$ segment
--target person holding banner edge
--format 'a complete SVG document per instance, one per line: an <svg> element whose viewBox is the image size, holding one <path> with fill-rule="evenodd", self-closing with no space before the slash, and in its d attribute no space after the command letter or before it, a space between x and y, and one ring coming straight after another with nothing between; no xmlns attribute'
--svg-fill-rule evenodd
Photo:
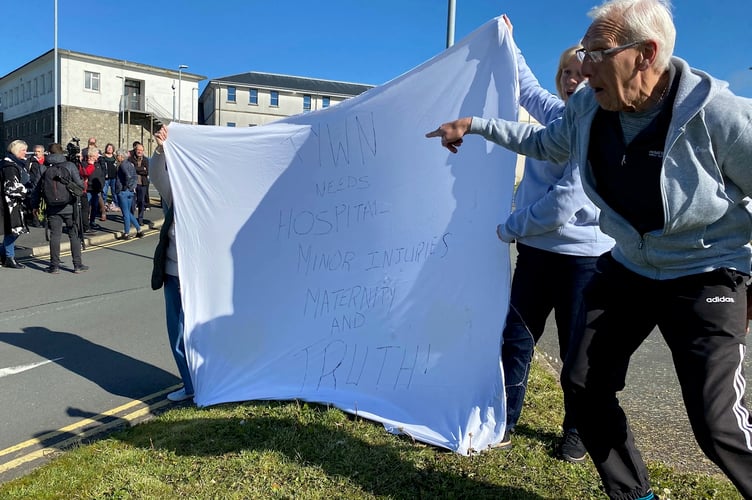
<svg viewBox="0 0 752 500"><path fill-rule="evenodd" d="M497 229L497 235L503 241L516 244L518 253L511 288L509 308L502 336L501 354L506 396L506 430L504 438L496 447L504 449L512 445L511 437L521 413L535 346L543 334L548 316L554 310L557 329L560 357L565 360L570 339L582 326L582 292L594 274L597 258L613 247L613 240L601 232L598 226L598 210L583 192L578 170L572 162L558 165L526 157L524 175L515 193L515 210ZM561 54L556 76L557 97L541 87L518 48L516 54L520 92L520 103L539 123L547 124L563 115L566 102L584 79L580 72L581 64L574 52L582 46L578 45L567 49ZM558 452L560 458L573 463L583 463L587 454L578 433L570 407L569 396L564 394L565 416L562 424L563 436ZM514 26L505 14L504 19L511 35ZM553 275L558 277L554 280L547 279Z"/></svg>
<svg viewBox="0 0 752 500"><path fill-rule="evenodd" d="M703 452L722 469L745 498L752 498L752 417L744 403L745 383L743 368L748 320L747 288L752 262L752 214L748 198L752 193L752 101L735 96L724 83L672 56L676 33L668 3L661 0L611 0L589 11L593 20L583 39L584 49L578 52L590 87L573 95L561 120L544 127L501 120L467 117L444 124L425 136L440 137L443 146L456 153L466 134L476 134L519 153L562 163L572 156L580 166L584 190L601 210L601 229L617 241L613 250L598 260L598 272L585 291L586 327L581 337L573 342L561 374L565 390L571 391L577 427L611 499L654 499L648 474L616 395L624 386L630 357L656 325L669 346L693 432Z"/></svg>
<svg viewBox="0 0 752 500"><path fill-rule="evenodd" d="M154 136L158 144L151 159L150 166L151 179L161 196L163 204L167 206L165 217L154 259L154 269L152 275L152 288L156 290L161 287L164 289L166 325L172 353L179 371L184 387L168 394L169 401L178 402L192 399L194 395L194 388L186 359L184 337L184 314L181 295L174 222L174 208L171 187L163 147L168 137L168 129L166 125L156 132Z"/></svg>

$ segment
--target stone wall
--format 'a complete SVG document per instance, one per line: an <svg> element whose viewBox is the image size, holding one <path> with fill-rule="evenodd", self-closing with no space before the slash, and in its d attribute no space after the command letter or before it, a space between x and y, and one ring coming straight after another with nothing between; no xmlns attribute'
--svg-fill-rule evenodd
<svg viewBox="0 0 752 500"><path fill-rule="evenodd" d="M74 137L80 138L80 148L86 148L88 137L96 137L99 148L103 150L107 143L130 150L134 141L144 143L146 155L150 155L156 146L150 132L139 125L132 124L128 125L128 112L122 118L119 113L94 110L67 106L62 106L59 118L60 131L59 140L63 147ZM0 121L0 142L4 152L9 143L16 139L23 139L29 146L30 151L35 144L49 145L53 140L54 117L51 108L6 122Z"/></svg>

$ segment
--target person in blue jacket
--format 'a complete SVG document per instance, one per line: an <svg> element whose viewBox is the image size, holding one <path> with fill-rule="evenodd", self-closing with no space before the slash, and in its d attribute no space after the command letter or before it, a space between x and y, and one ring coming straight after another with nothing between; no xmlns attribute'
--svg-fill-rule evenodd
<svg viewBox="0 0 752 500"><path fill-rule="evenodd" d="M517 256L506 323L503 331L501 352L506 396L506 434L497 448L511 447L511 435L520 417L535 345L542 336L548 316L553 310L557 328L560 357L565 360L573 333L582 328L583 290L594 274L598 257L613 247L613 240L601 232L598 225L599 212L583 191L577 166L572 161L559 165L527 157L524 174L515 194L515 209L505 222L497 227L498 238L509 243L516 242ZM581 63L575 54L580 45L566 49L561 55L556 76L557 96L542 88L518 48L516 55L520 93L520 104L540 123L546 125L559 118L564 112L566 102L584 79L580 71ZM569 396L564 394L565 414L563 424L563 439L559 448L559 456L570 463L584 462L586 453L569 408ZM513 26L505 14L504 19L511 33Z"/></svg>
<svg viewBox="0 0 752 500"><path fill-rule="evenodd" d="M573 340L562 371L562 385L571 393L576 426L598 471L607 495L613 499L655 499L647 470L617 395L625 386L631 356L656 326L669 348L692 430L700 448L731 480L744 498L752 500L752 418L745 402L746 379L743 370L749 320L748 286L752 269L752 167L752 100L734 95L725 83L673 56L676 34L669 3L664 0L608 0L588 13L593 20L582 39L583 48L578 53L589 86L571 96L561 119L545 126L469 116L443 124L426 137L440 137L442 145L455 154L466 134L477 134L515 152L555 162L577 160L585 192L601 211L599 227L616 241L613 249L598 260L598 270L585 291L586 324L581 336Z"/></svg>

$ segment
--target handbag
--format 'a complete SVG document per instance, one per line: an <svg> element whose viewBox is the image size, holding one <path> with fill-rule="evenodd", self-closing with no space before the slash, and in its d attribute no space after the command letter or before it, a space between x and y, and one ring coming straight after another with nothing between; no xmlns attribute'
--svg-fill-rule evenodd
<svg viewBox="0 0 752 500"><path fill-rule="evenodd" d="M151 286L152 290L158 290L164 285L166 274L167 249L169 241L169 232L174 220L173 206L169 206L165 214L165 218L162 226L160 230L159 240L154 253L152 274L151 277Z"/></svg>

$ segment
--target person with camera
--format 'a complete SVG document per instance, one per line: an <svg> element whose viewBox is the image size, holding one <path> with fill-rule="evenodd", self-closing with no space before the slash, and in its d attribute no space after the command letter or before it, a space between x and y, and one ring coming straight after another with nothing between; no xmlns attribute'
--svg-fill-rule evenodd
<svg viewBox="0 0 752 500"><path fill-rule="evenodd" d="M82 245L81 236L79 232L81 212L78 203L84 188L84 184L79 174L78 167L66 158L61 144L53 143L48 146L47 167L34 193L34 212L38 213L40 201L45 198L46 206L45 213L50 229L50 264L46 272L57 275L60 271L60 243L64 223L67 228L74 268L73 272L78 274L86 271L90 268L82 263Z"/></svg>

